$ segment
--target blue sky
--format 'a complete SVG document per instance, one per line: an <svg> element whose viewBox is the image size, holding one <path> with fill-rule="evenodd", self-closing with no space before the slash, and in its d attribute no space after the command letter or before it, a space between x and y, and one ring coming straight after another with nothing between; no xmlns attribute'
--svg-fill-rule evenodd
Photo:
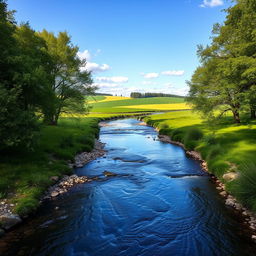
<svg viewBox="0 0 256 256"><path fill-rule="evenodd" d="M192 73L199 64L196 54L197 45L210 43L212 25L217 22L223 22L225 14L222 10L228 7L231 3L224 0L8 0L9 9L17 9L16 18L17 22L28 21L35 30L46 29L55 33L66 30L72 37L72 42L80 48L80 58L87 57L87 69L92 70L94 80L102 92L128 96L131 91L173 93L183 95L187 92L186 80L190 80Z"/></svg>

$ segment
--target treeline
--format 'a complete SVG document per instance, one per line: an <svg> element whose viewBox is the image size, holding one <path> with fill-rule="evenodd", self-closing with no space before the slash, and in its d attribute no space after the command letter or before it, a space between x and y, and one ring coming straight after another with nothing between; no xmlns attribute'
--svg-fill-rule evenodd
<svg viewBox="0 0 256 256"><path fill-rule="evenodd" d="M38 119L41 118L47 124L56 125L61 113L69 113L67 112L79 113L88 111L84 103L85 95L92 94L95 88L92 85L92 80L90 72L84 71L85 61L77 58L78 47L73 45L71 41L71 37L65 32L61 32L56 35L45 30L38 32L32 29L28 23L17 25L12 12L7 10L7 5L4 0L0 0L0 110L0 150L16 147L31 148L34 142L35 134L38 129Z"/></svg>
<svg viewBox="0 0 256 256"><path fill-rule="evenodd" d="M184 98L184 96L181 96L172 94L156 93L149 93L151 92L145 93L135 92L131 92L130 97L133 98L142 98L157 97L169 97Z"/></svg>
<svg viewBox="0 0 256 256"><path fill-rule="evenodd" d="M216 119L216 115L221 116L228 111L231 111L235 122L240 124L240 119L241 113L248 114L252 119L256 119L256 1L252 0L236 0L234 5L226 10L227 16L223 25L215 24L212 31L213 37L211 44L205 47L198 45L198 56L200 57L201 65L196 70L191 79L188 83L190 87L188 101L192 103L195 109L201 112L207 117Z"/></svg>
<svg viewBox="0 0 256 256"><path fill-rule="evenodd" d="M102 93L97 93L97 92L92 95L94 96L98 96L96 95L101 96L114 96L112 94Z"/></svg>

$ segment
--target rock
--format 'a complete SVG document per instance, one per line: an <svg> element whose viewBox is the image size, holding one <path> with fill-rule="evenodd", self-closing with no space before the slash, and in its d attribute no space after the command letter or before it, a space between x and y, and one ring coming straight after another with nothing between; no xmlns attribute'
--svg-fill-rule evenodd
<svg viewBox="0 0 256 256"><path fill-rule="evenodd" d="M6 230L8 230L19 223L23 221L21 219L18 215L10 214L3 214L5 215L1 215L0 218L1 227L5 229Z"/></svg>
<svg viewBox="0 0 256 256"><path fill-rule="evenodd" d="M248 215L247 211L243 211L242 213L244 216L248 216Z"/></svg>
<svg viewBox="0 0 256 256"><path fill-rule="evenodd" d="M231 206L233 207L235 203L233 199L229 198L227 198L225 202L226 205Z"/></svg>
<svg viewBox="0 0 256 256"><path fill-rule="evenodd" d="M51 197L55 197L59 195L59 192L55 191L54 190L51 194Z"/></svg>
<svg viewBox="0 0 256 256"><path fill-rule="evenodd" d="M4 230L0 228L0 239L5 233L5 231Z"/></svg>
<svg viewBox="0 0 256 256"><path fill-rule="evenodd" d="M103 174L108 177L112 176L116 176L117 174L107 171L104 171Z"/></svg>
<svg viewBox="0 0 256 256"><path fill-rule="evenodd" d="M237 210L241 211L242 209L242 205L238 203L235 203L234 205Z"/></svg>
<svg viewBox="0 0 256 256"><path fill-rule="evenodd" d="M252 238L256 243L256 235L252 235L251 239Z"/></svg>
<svg viewBox="0 0 256 256"><path fill-rule="evenodd" d="M57 176L53 176L49 178L51 179L49 180L57 182L59 179L59 177Z"/></svg>
<svg viewBox="0 0 256 256"><path fill-rule="evenodd" d="M235 172L230 172L226 173L223 175L223 179L227 181L232 181L238 178L239 177L239 173Z"/></svg>
<svg viewBox="0 0 256 256"><path fill-rule="evenodd" d="M222 191L221 193L220 191L220 195L224 197L227 196L227 192L226 191Z"/></svg>

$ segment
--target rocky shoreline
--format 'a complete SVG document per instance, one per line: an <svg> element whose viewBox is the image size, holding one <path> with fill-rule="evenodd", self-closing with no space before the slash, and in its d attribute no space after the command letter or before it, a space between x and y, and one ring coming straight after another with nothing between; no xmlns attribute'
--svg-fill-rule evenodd
<svg viewBox="0 0 256 256"><path fill-rule="evenodd" d="M165 135L158 135L158 139L163 142L168 143L182 147L184 149L187 156L199 161L202 168L205 172L209 173L211 178L216 185L216 188L221 196L224 198L226 206L230 207L236 211L241 217L243 220L243 224L244 224L250 229L251 233L251 237L254 242L256 242L256 215L252 212L239 203L237 199L228 193L225 188L225 184L220 181L216 176L210 173L209 172L206 161L203 160L199 152L186 150L184 144L180 143L182 142L173 141L169 136ZM234 172L230 172L223 175L223 179L227 181L231 181L239 176L240 175Z"/></svg>
<svg viewBox="0 0 256 256"><path fill-rule="evenodd" d="M57 176L53 176L50 178L55 184L49 188L41 198L40 203L42 203L46 200L52 199L64 193L68 192L69 189L75 185L84 183L89 182L95 179L91 179L85 176L78 176L73 174L69 176L67 175L61 178ZM8 199L2 199L0 202L0 237L2 236L11 229L22 222L22 221L29 216L20 216L15 214L13 210L16 204L10 203ZM77 168L82 167L89 162L94 160L104 155L106 152L104 149L105 144L95 139L94 149L90 152L83 152L75 156L74 163L70 163L68 164L70 168Z"/></svg>

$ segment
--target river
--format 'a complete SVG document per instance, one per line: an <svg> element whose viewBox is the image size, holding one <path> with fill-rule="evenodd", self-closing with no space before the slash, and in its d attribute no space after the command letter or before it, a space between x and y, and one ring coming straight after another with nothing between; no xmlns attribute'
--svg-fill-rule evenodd
<svg viewBox="0 0 256 256"><path fill-rule="evenodd" d="M47 202L40 208L37 216L26 222L22 226L7 234L0 242L0 254L4 255L97 256L181 256L185 255L194 256L215 256L256 255L255 245L248 239L238 218L231 209L227 208L210 178L201 168L197 161L187 158L183 149L175 145L163 143L157 140L157 132L151 127L141 125L139 121L134 119L124 119L107 122L101 129L100 139L105 145L107 152L105 156L95 160L83 167L75 170L78 175L86 175L92 177L99 176L98 180L89 183L77 185L68 193L56 199ZM113 172L117 176L105 177L103 171Z"/></svg>

